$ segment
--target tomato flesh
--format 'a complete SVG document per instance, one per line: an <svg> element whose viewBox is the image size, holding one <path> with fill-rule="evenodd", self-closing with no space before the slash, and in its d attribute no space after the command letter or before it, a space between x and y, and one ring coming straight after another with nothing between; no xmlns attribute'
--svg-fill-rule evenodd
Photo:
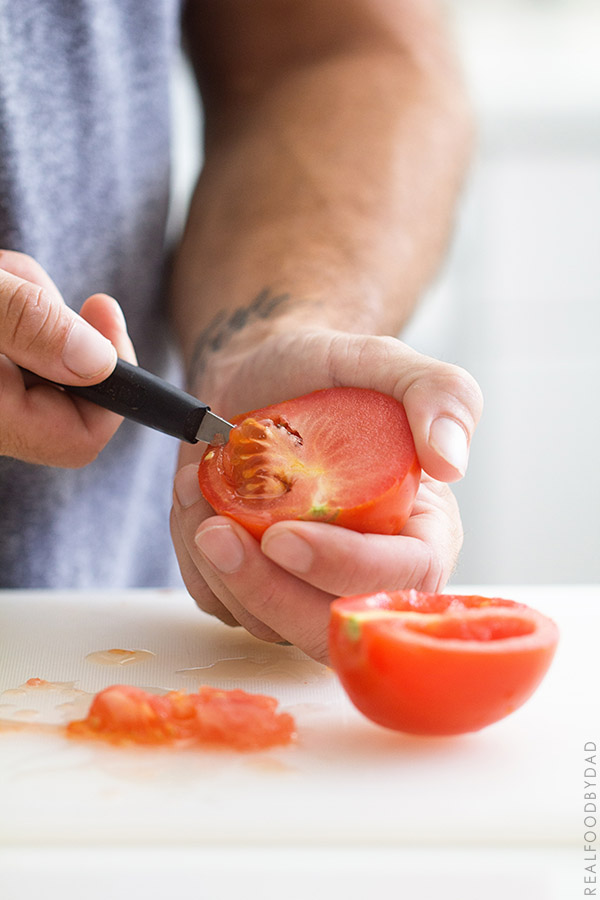
<svg viewBox="0 0 600 900"><path fill-rule="evenodd" d="M423 593L411 590L341 598L332 603L329 634L330 659L347 694L358 709L376 723L395 730L424 735L446 735L476 731L508 715L522 705L537 688L550 666L558 640L558 630L554 622L530 607L505 599Z"/></svg>
<svg viewBox="0 0 600 900"><path fill-rule="evenodd" d="M118 744L168 745L185 743L225 746L240 750L255 750L291 742L295 731L294 719L288 713L277 713L277 700L270 696L250 694L240 690L225 690L204 686L195 695L175 690L163 696L154 695L139 688L125 685L113 685L95 696L86 719L69 723L67 727L68 734L74 737L94 737Z"/></svg>
<svg viewBox="0 0 600 900"><path fill-rule="evenodd" d="M409 517L419 485L421 472L405 410L394 398L369 389L342 387L323 390L234 418L229 441L223 446L207 448L199 467L199 483L205 498L218 513L234 518L259 539L272 522L288 519L298 519L328 522L358 531L391 534L399 534Z"/></svg>

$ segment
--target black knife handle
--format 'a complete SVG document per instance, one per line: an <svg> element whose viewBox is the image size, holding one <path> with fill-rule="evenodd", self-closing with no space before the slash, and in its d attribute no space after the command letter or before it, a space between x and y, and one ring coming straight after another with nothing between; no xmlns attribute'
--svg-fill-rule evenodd
<svg viewBox="0 0 600 900"><path fill-rule="evenodd" d="M60 385L68 392L83 398L124 417L190 443L197 443L197 433L204 416L210 407L173 385L145 370L119 359L113 372L103 381L95 385L83 387Z"/></svg>

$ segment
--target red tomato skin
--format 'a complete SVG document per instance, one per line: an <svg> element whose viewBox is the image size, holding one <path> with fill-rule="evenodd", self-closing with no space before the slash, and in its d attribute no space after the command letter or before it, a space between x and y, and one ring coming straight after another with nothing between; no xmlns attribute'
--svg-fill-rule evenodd
<svg viewBox="0 0 600 900"><path fill-rule="evenodd" d="M373 441L378 434L382 443L378 464L371 459L378 448L370 447L371 457L366 466L372 470L378 465L383 473L377 490L367 498L350 498L348 503L327 511L314 510L311 498L312 485L298 481L289 494L267 499L240 499L227 476L226 454L227 446L207 448L198 470L199 483L204 497L218 514L228 516L241 523L258 541L273 522L294 519L323 521L361 532L388 534L399 534L409 518L420 483L421 471L405 411L402 405L392 398L369 389L341 387L327 389L234 417L231 421L235 426L251 417L256 419L283 418L302 433L304 417L315 408L320 409L323 423L339 432L349 444L346 459L360 450L360 427L368 428L368 440ZM337 407L356 407L355 419L340 418ZM357 473L356 484L360 488L360 478Z"/></svg>
<svg viewBox="0 0 600 900"><path fill-rule="evenodd" d="M496 598L455 598L455 611L441 614L454 627L462 615L466 626L485 621L491 610L500 625L516 631L516 636L486 641L436 637L412 631L403 621L381 617L360 621L358 638L349 625L348 616L352 611L393 609L413 597L422 608L448 595L429 595L410 590L381 594L339 599L332 604L329 638L331 662L347 694L356 707L371 720L390 729L421 735L450 735L477 731L503 718L518 708L533 694L548 670L558 642L558 629L551 620L527 606ZM467 600L481 612L461 614L460 603ZM531 629L529 634L517 633L524 629Z"/></svg>

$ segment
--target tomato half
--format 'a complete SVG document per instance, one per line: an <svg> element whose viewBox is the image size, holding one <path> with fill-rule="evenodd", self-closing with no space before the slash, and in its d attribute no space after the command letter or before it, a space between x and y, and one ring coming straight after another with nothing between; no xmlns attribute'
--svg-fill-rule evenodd
<svg viewBox="0 0 600 900"><path fill-rule="evenodd" d="M233 418L234 427L225 446L207 448L199 467L199 483L205 498L218 513L230 516L242 524L258 539L273 522L287 519L317 520L364 532L395 534L401 531L409 517L419 484L421 472L404 407L394 398L369 389L342 387L322 390Z"/></svg>
<svg viewBox="0 0 600 900"><path fill-rule="evenodd" d="M294 719L288 713L277 713L277 700L270 696L251 694L241 690L225 690L204 686L195 695L175 690L163 696L154 695L139 688L125 685L113 685L95 696L86 719L69 723L66 732L73 737L100 738L112 743L159 745L186 743L227 746L239 750L254 750L291 742L295 729Z"/></svg>
<svg viewBox="0 0 600 900"><path fill-rule="evenodd" d="M510 714L528 699L542 680L552 660L558 640L558 630L554 622L530 607L504 599L424 593L409 590L337 599L332 603L329 636L330 658L345 690L356 707L374 722L395 730L424 735L445 735L476 731Z"/></svg>

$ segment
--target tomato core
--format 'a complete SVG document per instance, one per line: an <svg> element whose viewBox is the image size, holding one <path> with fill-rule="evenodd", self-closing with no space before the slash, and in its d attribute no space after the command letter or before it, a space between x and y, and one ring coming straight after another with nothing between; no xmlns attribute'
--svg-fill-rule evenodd
<svg viewBox="0 0 600 900"><path fill-rule="evenodd" d="M516 618L506 618L498 619L491 616L469 621L456 618L439 618L433 619L424 615L420 620L404 622L404 627L416 632L444 640L480 641L484 642L502 640L513 637L519 637L533 633L535 626L532 622Z"/></svg>
<svg viewBox="0 0 600 900"><path fill-rule="evenodd" d="M229 440L223 452L223 468L225 477L229 482L236 495L245 499L268 499L282 495L291 489L294 479L294 470L303 467L297 457L296 448L302 444L302 438L290 430L283 421L276 422L270 419L256 419L249 416L232 430Z"/></svg>

